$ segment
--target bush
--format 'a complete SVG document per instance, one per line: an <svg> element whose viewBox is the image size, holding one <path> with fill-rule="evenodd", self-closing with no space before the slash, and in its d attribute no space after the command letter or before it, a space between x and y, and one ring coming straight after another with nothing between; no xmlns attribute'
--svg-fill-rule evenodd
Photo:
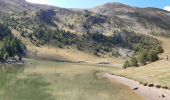
<svg viewBox="0 0 170 100"><path fill-rule="evenodd" d="M142 51L139 53L138 60L141 65L146 65L147 58L145 57L147 57L147 53L144 51Z"/></svg>
<svg viewBox="0 0 170 100"><path fill-rule="evenodd" d="M157 47L156 45L156 52L157 54L162 53L164 53L164 48L163 50L162 46L158 45Z"/></svg>
<svg viewBox="0 0 170 100"><path fill-rule="evenodd" d="M150 50L147 55L147 59L149 62L153 62L159 60L158 54L151 50Z"/></svg>
<svg viewBox="0 0 170 100"><path fill-rule="evenodd" d="M127 60L124 65L123 68L125 69L131 66L130 65L130 64L128 60Z"/></svg>
<svg viewBox="0 0 170 100"><path fill-rule="evenodd" d="M131 58L130 62L130 66L133 67L138 67L138 59L137 61L136 57L132 57L134 58Z"/></svg>

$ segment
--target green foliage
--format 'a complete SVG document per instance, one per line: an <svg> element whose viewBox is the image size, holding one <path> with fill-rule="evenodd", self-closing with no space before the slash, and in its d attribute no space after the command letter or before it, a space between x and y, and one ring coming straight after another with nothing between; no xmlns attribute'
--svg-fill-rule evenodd
<svg viewBox="0 0 170 100"><path fill-rule="evenodd" d="M74 34L69 33L71 32L62 31L64 30L60 30L52 31L54 30L49 30L45 28L40 27L40 28L34 31L33 34L39 41L39 44L44 45L42 44L47 44L47 41L50 45L50 43L59 47L65 46L67 45L71 45L77 42L75 41L78 41L78 37Z"/></svg>
<svg viewBox="0 0 170 100"><path fill-rule="evenodd" d="M143 50L139 53L138 58L138 60L141 65L146 65L147 59L147 51Z"/></svg>
<svg viewBox="0 0 170 100"><path fill-rule="evenodd" d="M4 61L8 59L9 58L13 58L15 56L20 56L24 53L24 49L26 49L24 45L22 44L20 40L14 37L9 29L4 25L0 25L0 35L1 39L0 44L0 61Z"/></svg>
<svg viewBox="0 0 170 100"><path fill-rule="evenodd" d="M86 50L90 52L92 52L97 55L98 52L103 53L107 52L111 52L112 51L112 47L114 46L112 37L108 37L101 34L95 33L90 33L86 35L81 37L82 36L77 36L77 35L72 33L68 31L67 32L63 30L58 30L60 29L54 30L48 29L45 27L41 27L40 25L39 29L35 30L32 35L36 37L38 41L38 44L42 45L46 44L50 44L54 46L61 47L59 48L64 48L66 46L73 46L77 48L77 49L83 51L81 50Z"/></svg>
<svg viewBox="0 0 170 100"><path fill-rule="evenodd" d="M138 67L138 61L136 57L132 57L130 60L130 66L134 67Z"/></svg>
<svg viewBox="0 0 170 100"><path fill-rule="evenodd" d="M79 36L68 31L61 30L56 28L56 30L53 30L47 27L47 26L43 24L38 27L31 35L26 32L24 32L23 36L29 37L32 41L32 37L36 37L36 44L39 45L49 44L60 48L65 48L63 47L69 46L77 48L78 50L85 51L85 50L96 55L101 56L110 53L112 53L112 56L120 56L114 48L118 46L130 49L135 51L136 53L141 51L142 49L147 50L157 50L157 52L161 52L163 51L161 45L160 47L160 42L156 39L143 35L136 34L132 32L127 32L125 31L121 33L116 33L115 35L111 36L106 36L97 32L95 33L90 33L89 30L87 34L83 34L83 36ZM143 59L146 58L141 56L143 56L141 53L140 57L139 62L144 65L145 65L146 61Z"/></svg>
<svg viewBox="0 0 170 100"><path fill-rule="evenodd" d="M149 63L154 62L160 59L159 58L159 57L157 53L156 52L158 51L148 50L141 50L141 51L136 59L136 57L131 58L130 62L130 65L128 65L129 62L126 61L123 67L123 68L127 68L127 66L132 67L138 67L138 63L140 63L141 66L142 64L142 66L147 64L147 62L151 62Z"/></svg>
<svg viewBox="0 0 170 100"><path fill-rule="evenodd" d="M128 60L127 60L123 66L124 70L125 69L131 66Z"/></svg>
<svg viewBox="0 0 170 100"><path fill-rule="evenodd" d="M147 58L149 62L153 62L159 60L159 58L157 54L158 53L153 52L155 51L150 50L148 53Z"/></svg>
<svg viewBox="0 0 170 100"><path fill-rule="evenodd" d="M3 38L8 37L12 37L11 31L10 31L6 25L4 25L0 24L0 40L3 40Z"/></svg>
<svg viewBox="0 0 170 100"><path fill-rule="evenodd" d="M139 53L138 57L139 63L142 65L146 65L146 62L153 62L159 60L158 53L160 51L154 50L156 51L150 50L143 50Z"/></svg>
<svg viewBox="0 0 170 100"><path fill-rule="evenodd" d="M155 51L157 54L162 53L164 53L164 50L161 45L157 45Z"/></svg>
<svg viewBox="0 0 170 100"><path fill-rule="evenodd" d="M129 32L125 31L124 32L115 34L114 37L114 43L115 45L123 47L128 48L137 52L140 52L142 49L147 50L156 50L158 48L160 51L158 52L162 52L161 49L162 51L161 45L160 47L161 42L160 44L159 40L156 39L145 35L137 34L133 32Z"/></svg>
<svg viewBox="0 0 170 100"><path fill-rule="evenodd" d="M112 56L117 57L120 55L117 51L113 51L112 54Z"/></svg>

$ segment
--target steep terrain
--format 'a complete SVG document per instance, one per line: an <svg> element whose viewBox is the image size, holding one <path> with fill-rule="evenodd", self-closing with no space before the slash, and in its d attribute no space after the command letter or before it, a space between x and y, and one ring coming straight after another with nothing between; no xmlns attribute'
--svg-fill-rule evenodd
<svg viewBox="0 0 170 100"><path fill-rule="evenodd" d="M110 3L100 6L97 7L93 9L90 10L97 13L108 16L115 17L115 16L122 19L122 20L127 21L129 22L129 26L133 27L132 28L132 30L137 31L139 33L147 33L156 35L169 36L169 34L170 28L169 30L170 24L170 12L161 9L155 8L141 8L133 7L126 5L118 3Z"/></svg>
<svg viewBox="0 0 170 100"><path fill-rule="evenodd" d="M32 4L27 2L23 0L0 0L0 23L2 23L10 28L15 36L22 40L23 43L27 46L28 54L33 55L37 57L44 58L54 58L54 60L75 61L77 62L82 61L87 61L87 58L92 59L98 59L99 56L105 58L104 60L100 58L100 62L102 61L107 62L106 59L118 57L130 57L134 55L142 49L152 49L154 50L161 45L161 42L155 38L149 36L152 35L169 36L170 32L170 13L166 11L160 9L152 8L141 8L131 7L123 4L117 3L109 3L92 9L84 10L77 10L61 8L45 5ZM78 54L77 57L73 57L74 53ZM82 55L82 60L78 55ZM54 49L49 49L52 47Z"/></svg>

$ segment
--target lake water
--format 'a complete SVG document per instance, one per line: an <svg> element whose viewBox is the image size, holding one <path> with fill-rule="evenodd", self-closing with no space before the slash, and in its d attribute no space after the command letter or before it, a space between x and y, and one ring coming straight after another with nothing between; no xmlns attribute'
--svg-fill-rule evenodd
<svg viewBox="0 0 170 100"><path fill-rule="evenodd" d="M96 66L84 64L79 64L62 62L48 61L39 60L31 59L26 59L24 65L15 65L1 66L0 69L0 100L139 100L142 98L141 97L137 95L127 87L121 84L107 80L102 77L102 73L105 72L112 70L116 70L116 68L109 67L105 66Z"/></svg>

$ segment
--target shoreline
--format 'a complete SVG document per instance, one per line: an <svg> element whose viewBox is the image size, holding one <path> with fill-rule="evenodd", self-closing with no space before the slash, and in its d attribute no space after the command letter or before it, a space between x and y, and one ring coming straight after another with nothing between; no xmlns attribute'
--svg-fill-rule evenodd
<svg viewBox="0 0 170 100"><path fill-rule="evenodd" d="M91 63L84 61L72 61L62 60L52 59L38 58L30 57L27 57L23 58L23 59L22 63L23 61L22 65L23 63L24 65L24 59L25 60L28 59L26 60L31 59L39 60L48 61L59 62L63 63L67 63L78 64L85 65L98 66L102 66L113 67L113 66L111 63L107 64L100 64L104 62L92 63Z"/></svg>
<svg viewBox="0 0 170 100"><path fill-rule="evenodd" d="M8 61L0 62L0 65L20 65L24 64L24 63L23 59L22 61Z"/></svg>
<svg viewBox="0 0 170 100"><path fill-rule="evenodd" d="M67 59L62 60L50 58L34 57L28 56L23 59L33 59L42 60L49 61L62 62L69 63L82 64L94 65L101 66L111 66L112 67L113 66L112 63L108 62L110 61L107 62L101 61L94 63L93 63L86 61L81 60L83 61L77 61L65 60Z"/></svg>
<svg viewBox="0 0 170 100"><path fill-rule="evenodd" d="M112 74L106 73L103 74L104 78L106 78L112 81L115 81L119 83L127 86L133 91L137 94L141 96L146 100L170 100L170 90L161 88L152 87L144 86L137 81L132 80L124 77L118 76Z"/></svg>

